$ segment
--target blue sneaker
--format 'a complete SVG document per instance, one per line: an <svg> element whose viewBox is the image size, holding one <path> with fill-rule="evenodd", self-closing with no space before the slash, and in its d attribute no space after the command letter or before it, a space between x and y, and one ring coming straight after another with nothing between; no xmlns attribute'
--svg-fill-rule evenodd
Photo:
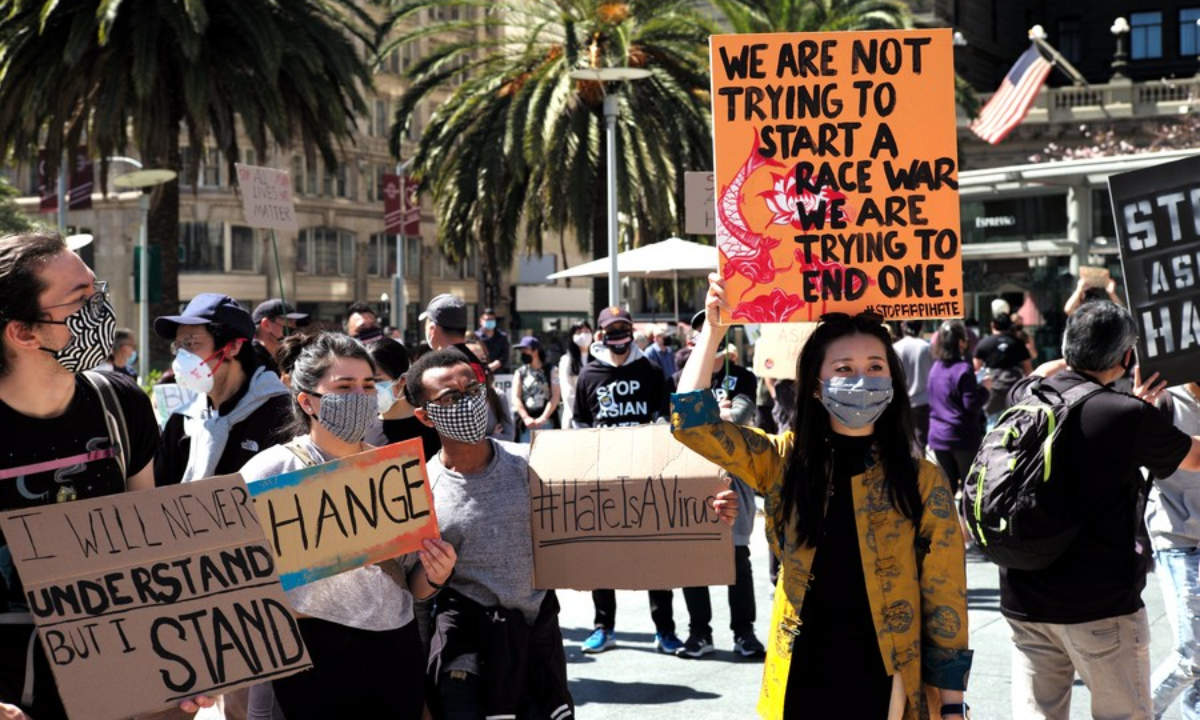
<svg viewBox="0 0 1200 720"><path fill-rule="evenodd" d="M614 632L603 628L597 628L581 645L582 652L587 653L601 653L615 646L616 641Z"/></svg>
<svg viewBox="0 0 1200 720"><path fill-rule="evenodd" d="M656 647L658 651L666 654L674 655L684 647L684 644L673 631L666 633L656 633L655 640Z"/></svg>

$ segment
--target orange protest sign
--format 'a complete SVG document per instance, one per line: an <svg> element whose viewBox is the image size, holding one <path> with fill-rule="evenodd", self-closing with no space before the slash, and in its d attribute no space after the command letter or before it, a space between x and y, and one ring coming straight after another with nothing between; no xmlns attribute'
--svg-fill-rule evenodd
<svg viewBox="0 0 1200 720"><path fill-rule="evenodd" d="M720 35L711 37L712 92L717 191L717 243L730 306L724 320L734 323L815 321L824 312L876 311L889 320L962 316L962 279L951 31L945 29L913 31L800 34Z"/></svg>

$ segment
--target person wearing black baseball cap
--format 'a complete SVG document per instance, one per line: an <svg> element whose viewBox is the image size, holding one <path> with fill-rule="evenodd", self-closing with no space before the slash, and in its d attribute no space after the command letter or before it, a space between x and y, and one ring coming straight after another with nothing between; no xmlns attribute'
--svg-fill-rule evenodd
<svg viewBox="0 0 1200 720"><path fill-rule="evenodd" d="M163 444L155 463L155 481L160 486L234 473L261 450L277 444L290 418L290 395L278 376L260 363L251 343L256 328L250 313L229 296L205 292L195 297L179 315L157 317L153 325L158 336L172 341L176 357L172 365L176 384L195 393L195 398L170 417L163 431Z"/></svg>
<svg viewBox="0 0 1200 720"><path fill-rule="evenodd" d="M278 367L274 358L281 340L287 335L289 330L308 326L311 318L308 314L296 312L294 308L278 298L271 298L258 305L251 314L255 329L253 347L261 363L278 374Z"/></svg>
<svg viewBox="0 0 1200 720"><path fill-rule="evenodd" d="M573 423L578 427L609 427L647 424L667 417L669 398L667 383L660 369L644 356L643 352L633 341L633 323L629 312L619 307L608 307L599 314L597 325L604 333L603 340L592 345L591 351L594 361L581 369L577 380ZM615 646L616 595L612 589L593 590L595 631L581 645L584 653L599 653ZM656 647L661 653L674 654L685 646L676 635L673 614L673 595L671 589L649 591L651 615L656 627Z"/></svg>

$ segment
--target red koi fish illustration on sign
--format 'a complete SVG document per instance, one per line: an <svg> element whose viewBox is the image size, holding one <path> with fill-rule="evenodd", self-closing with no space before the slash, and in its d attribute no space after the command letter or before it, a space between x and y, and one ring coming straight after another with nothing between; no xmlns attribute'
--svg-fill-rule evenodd
<svg viewBox="0 0 1200 720"><path fill-rule="evenodd" d="M764 158L759 154L760 140L756 131L753 145L747 159L728 186L723 189L718 205L718 220L716 228L716 237L718 249L726 259L722 273L727 280L735 275L742 275L756 285L772 282L776 274L791 267L776 268L770 252L780 245L780 240L756 233L750 228L742 210L745 199L743 193L746 182L757 170L767 166L780 166L776 161Z"/></svg>

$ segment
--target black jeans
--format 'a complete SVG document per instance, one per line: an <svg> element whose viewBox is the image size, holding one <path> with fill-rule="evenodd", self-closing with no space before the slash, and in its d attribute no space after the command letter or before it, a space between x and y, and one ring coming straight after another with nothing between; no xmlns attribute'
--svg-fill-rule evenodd
<svg viewBox="0 0 1200 720"><path fill-rule="evenodd" d="M952 450L935 450L935 456L939 465L946 475L950 485L952 493L957 493L961 488L976 454L976 450L970 449L956 449Z"/></svg>
<svg viewBox="0 0 1200 720"><path fill-rule="evenodd" d="M36 720L68 720L47 658L41 643L34 638L34 626L22 624L0 624L0 702L18 706ZM31 706L21 705L21 697L26 678L29 645L32 638L34 643L34 664L33 702Z"/></svg>
<svg viewBox="0 0 1200 720"><path fill-rule="evenodd" d="M735 584L728 586L728 597L731 618L730 627L735 638L752 634L756 615L756 608L750 558L750 550L748 546L736 546L735 551ZM712 609L709 587L690 587L682 589L689 614L689 635L712 639Z"/></svg>
<svg viewBox="0 0 1200 720"><path fill-rule="evenodd" d="M675 623L673 617L673 590L652 590L648 592L651 616L658 633L662 634L675 632ZM610 589L592 590L595 611L594 628L603 628L611 632L615 629L616 599L615 591Z"/></svg>

